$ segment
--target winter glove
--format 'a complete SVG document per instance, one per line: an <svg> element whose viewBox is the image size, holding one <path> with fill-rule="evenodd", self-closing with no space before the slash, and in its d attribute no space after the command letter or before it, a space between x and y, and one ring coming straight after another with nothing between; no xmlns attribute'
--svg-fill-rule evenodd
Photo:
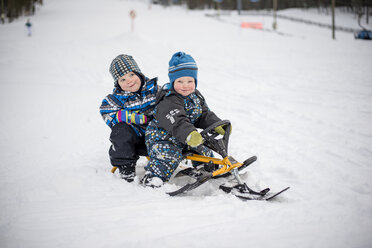
<svg viewBox="0 0 372 248"><path fill-rule="evenodd" d="M138 111L134 111L123 110L119 111L118 110L117 117L118 121L121 122L125 122L129 124L145 124L148 122L147 117L145 114L138 114Z"/></svg>
<svg viewBox="0 0 372 248"><path fill-rule="evenodd" d="M131 118L131 123L136 124L146 124L147 122L147 116L144 114L138 114L132 113Z"/></svg>
<svg viewBox="0 0 372 248"><path fill-rule="evenodd" d="M200 133L196 131L192 131L187 137L186 139L186 143L190 146L192 147L196 147L202 144L203 143L203 139Z"/></svg>
<svg viewBox="0 0 372 248"><path fill-rule="evenodd" d="M149 122L153 119L154 109L155 108L151 108L147 110L142 113L143 114L146 116L147 120L147 122Z"/></svg>
<svg viewBox="0 0 372 248"><path fill-rule="evenodd" d="M224 135L225 133L225 128L224 130L225 125L219 125L221 126L217 126L214 130L216 130L214 131L221 135ZM232 130L232 129L230 126L230 135Z"/></svg>

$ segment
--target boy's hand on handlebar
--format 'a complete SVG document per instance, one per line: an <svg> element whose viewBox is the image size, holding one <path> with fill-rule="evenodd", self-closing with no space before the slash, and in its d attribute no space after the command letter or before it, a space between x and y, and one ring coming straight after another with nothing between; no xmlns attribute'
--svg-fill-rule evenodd
<svg viewBox="0 0 372 248"><path fill-rule="evenodd" d="M225 128L224 130L225 125L226 124L218 126L214 129L215 131L216 132L221 135L224 135L225 133ZM230 127L230 133L231 135L231 131L232 129L230 125Z"/></svg>
<svg viewBox="0 0 372 248"><path fill-rule="evenodd" d="M216 133L217 132L219 134L224 135L225 133L225 131L223 127L225 125L220 125L222 126L218 126L214 129Z"/></svg>
<svg viewBox="0 0 372 248"><path fill-rule="evenodd" d="M196 131L192 131L187 137L186 139L186 143L190 146L192 147L196 147L202 144L203 143L203 139L200 133Z"/></svg>

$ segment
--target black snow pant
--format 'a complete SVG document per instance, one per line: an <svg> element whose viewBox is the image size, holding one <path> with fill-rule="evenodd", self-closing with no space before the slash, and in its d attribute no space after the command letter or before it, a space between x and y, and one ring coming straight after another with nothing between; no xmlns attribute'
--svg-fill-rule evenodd
<svg viewBox="0 0 372 248"><path fill-rule="evenodd" d="M115 125L112 129L110 137L111 145L109 152L110 159L112 166L125 169L129 167L135 167L136 163L140 156L147 156L147 151L144 136L140 137L137 135L131 126L124 122L122 122Z"/></svg>

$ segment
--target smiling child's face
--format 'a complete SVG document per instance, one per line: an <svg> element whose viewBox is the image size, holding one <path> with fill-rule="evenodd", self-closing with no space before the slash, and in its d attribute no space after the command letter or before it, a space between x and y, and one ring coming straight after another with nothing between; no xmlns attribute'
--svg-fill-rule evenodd
<svg viewBox="0 0 372 248"><path fill-rule="evenodd" d="M192 77L184 76L186 77L181 77L176 79L174 82L174 87L175 91L183 96L187 96L194 92L195 90L195 79Z"/></svg>
<svg viewBox="0 0 372 248"><path fill-rule="evenodd" d="M141 86L141 81L139 77L133 72L130 72L126 74L118 79L118 83L122 90L124 91L135 92L139 90Z"/></svg>

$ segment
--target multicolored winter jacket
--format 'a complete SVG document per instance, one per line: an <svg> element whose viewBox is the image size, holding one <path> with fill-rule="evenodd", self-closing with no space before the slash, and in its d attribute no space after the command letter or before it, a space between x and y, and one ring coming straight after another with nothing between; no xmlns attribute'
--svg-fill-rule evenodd
<svg viewBox="0 0 372 248"><path fill-rule="evenodd" d="M158 140L171 140L175 138L180 143L185 144L187 136L193 131L197 130L197 128L205 129L216 122L221 120L211 111L209 109L202 94L198 90L186 97L174 92L169 83L164 85L158 95L156 109L155 107L154 118L150 123L147 130L146 135L156 135ZM147 141L152 140L148 136Z"/></svg>
<svg viewBox="0 0 372 248"><path fill-rule="evenodd" d="M108 95L104 98L100 107L100 112L106 124L111 128L118 123L125 122L132 126L132 127L138 136L143 136L145 132L147 124L152 118L156 99L156 95L158 91L157 78L149 79L145 77L145 82L142 87L140 93L123 91L117 87L113 91L113 93Z"/></svg>

